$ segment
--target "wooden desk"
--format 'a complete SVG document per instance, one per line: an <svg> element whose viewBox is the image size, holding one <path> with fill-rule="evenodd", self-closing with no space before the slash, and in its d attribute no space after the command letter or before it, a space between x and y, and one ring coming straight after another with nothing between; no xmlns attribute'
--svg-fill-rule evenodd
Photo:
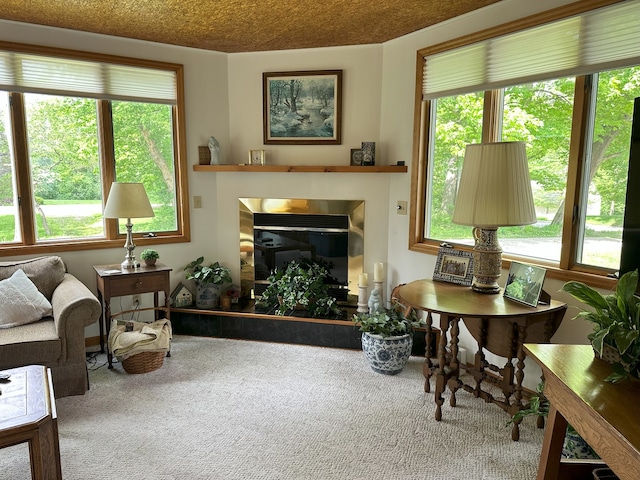
<svg viewBox="0 0 640 480"><path fill-rule="evenodd" d="M0 384L1 393L0 398L0 448L8 447L21 443L28 442L32 478L39 480L62 480L56 407L50 370L43 366L32 365L2 371L11 375L10 382Z"/></svg>
<svg viewBox="0 0 640 480"><path fill-rule="evenodd" d="M567 307L564 303L552 300L550 304L532 307L506 299L500 294L483 294L475 292L471 288L449 283L423 279L406 284L397 291L400 303L427 312L427 333L433 325L432 313L439 314L439 327L442 332L436 353L430 351L431 342L428 336L423 369L426 393L430 388L429 381L431 376L436 376L435 399L436 407L435 418L439 421L442 417L441 407L444 401L442 394L448 385L451 391L450 404L453 408L456 403L456 391L460 388L499 406L511 416L522 408L522 383L524 376L524 360L526 356L522 346L525 341L548 343L560 324ZM465 369L474 377L475 385L466 385L459 379L458 350L459 322L461 318L479 346L472 364ZM496 375L505 399L497 399L481 388L482 381ZM485 358L484 349L507 359L503 368L490 364ZM512 430L512 440L519 440L519 423L515 423ZM447 331L452 339L447 346Z"/></svg>
<svg viewBox="0 0 640 480"><path fill-rule="evenodd" d="M157 263L153 266L142 265L138 268L130 270L122 270L120 264L95 266L98 296L103 308L101 319L99 323L100 329L100 342L101 352L104 352L105 340L105 331L108 335L109 324L111 317L119 312L111 312L110 302L112 297L116 297L154 292L154 308L160 307L158 295L159 291L164 293L164 306L165 318L170 318L170 278L169 274L172 269L161 263ZM112 370L112 354L108 351L108 368ZM156 318L159 318L159 313L156 309Z"/></svg>
<svg viewBox="0 0 640 480"><path fill-rule="evenodd" d="M577 461L561 461L561 451L568 421L621 480L638 480L640 476L640 415L638 407L640 396L640 381L630 381L620 384L613 384L603 381L611 372L611 366L595 357L591 345L548 345L526 344L525 349L542 368L545 379L544 395L551 402L537 478L541 480L585 478L585 466ZM586 465L587 472L595 467L592 463Z"/></svg>

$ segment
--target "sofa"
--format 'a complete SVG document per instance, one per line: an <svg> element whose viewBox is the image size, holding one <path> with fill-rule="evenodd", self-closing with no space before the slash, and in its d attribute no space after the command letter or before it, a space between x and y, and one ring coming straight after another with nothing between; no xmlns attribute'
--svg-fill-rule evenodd
<svg viewBox="0 0 640 480"><path fill-rule="evenodd" d="M0 262L0 370L33 364L44 365L51 369L55 398L84 394L89 388L85 346L85 327L97 321L101 313L101 304L89 289L75 277L66 271L66 266L59 256L47 256L27 260Z"/></svg>

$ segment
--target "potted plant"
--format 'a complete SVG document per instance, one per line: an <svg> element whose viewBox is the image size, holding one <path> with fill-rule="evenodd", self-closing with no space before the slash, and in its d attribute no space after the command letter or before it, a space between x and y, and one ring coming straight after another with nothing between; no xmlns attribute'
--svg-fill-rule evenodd
<svg viewBox="0 0 640 480"><path fill-rule="evenodd" d="M368 362L373 370L378 373L393 375L399 373L405 366L411 354L413 343L413 329L418 327L423 323L418 320L413 308L408 310L397 302L392 308L380 307L367 313L360 312L353 315L352 319L362 333L362 349ZM404 315L407 310L409 312L408 316Z"/></svg>
<svg viewBox="0 0 640 480"><path fill-rule="evenodd" d="M145 263L146 265L150 266L155 265L156 262L159 257L159 253L154 249L148 248L141 252L141 258Z"/></svg>
<svg viewBox="0 0 640 480"><path fill-rule="evenodd" d="M204 265L204 257L202 256L186 265L183 270L186 271L186 278L195 282L197 290L196 297L196 304L197 308L208 309L214 308L218 305L220 294L220 286L226 283L231 283L232 279L229 268L223 266L218 262L212 263L208 265Z"/></svg>
<svg viewBox="0 0 640 480"><path fill-rule="evenodd" d="M328 286L325 282L330 272L324 262L314 260L300 259L299 261L293 260L289 262L282 268L276 268L267 279L270 283L263 293L257 305L263 308L275 308L275 314L284 315L298 309L304 309L312 317L326 317L332 315L336 316L342 313L335 297L331 296L328 291Z"/></svg>
<svg viewBox="0 0 640 480"><path fill-rule="evenodd" d="M526 407L516 412L506 424L506 426L510 426L514 424L520 424L524 418L532 416L537 418L537 426L541 429L544 425L544 419L548 416L550 408L550 403L544 395L544 381L537 384L536 391L529 399L529 403ZM599 457L596 453L569 423L566 430L562 453L563 458L586 459L598 459Z"/></svg>
<svg viewBox="0 0 640 480"><path fill-rule="evenodd" d="M619 280L613 293L604 296L592 288L581 282L571 281L564 284L562 290L568 293L578 300L593 308L593 310L583 310L575 318L581 318L593 322L594 330L588 337L597 356L612 364L613 373L604 380L617 383L632 377L639 378L640 360L640 298L635 295L638 284L638 270L625 273Z"/></svg>

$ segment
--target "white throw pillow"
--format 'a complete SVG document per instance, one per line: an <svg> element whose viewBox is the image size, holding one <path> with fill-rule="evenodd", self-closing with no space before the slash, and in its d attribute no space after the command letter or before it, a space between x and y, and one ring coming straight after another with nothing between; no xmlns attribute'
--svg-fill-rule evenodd
<svg viewBox="0 0 640 480"><path fill-rule="evenodd" d="M0 328L8 328L35 322L46 316L52 315L52 306L46 298L37 288L22 270L17 270L10 278L0 281Z"/></svg>

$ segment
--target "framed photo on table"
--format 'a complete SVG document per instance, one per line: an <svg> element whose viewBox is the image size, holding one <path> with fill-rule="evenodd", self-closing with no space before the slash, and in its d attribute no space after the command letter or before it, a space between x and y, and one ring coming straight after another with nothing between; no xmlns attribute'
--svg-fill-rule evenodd
<svg viewBox="0 0 640 480"><path fill-rule="evenodd" d="M510 268L505 287L503 296L508 299L522 303L533 307L537 306L541 296L544 280L546 273L546 269L537 266L525 264L517 262L512 262Z"/></svg>
<svg viewBox="0 0 640 480"><path fill-rule="evenodd" d="M323 70L317 71L270 72L263 74L263 139L265 144L341 145L342 113L342 70Z"/></svg>
<svg viewBox="0 0 640 480"><path fill-rule="evenodd" d="M471 286L473 277L473 258L472 253L464 250L459 250L448 247L440 247L433 275L433 280L453 283L465 286Z"/></svg>

